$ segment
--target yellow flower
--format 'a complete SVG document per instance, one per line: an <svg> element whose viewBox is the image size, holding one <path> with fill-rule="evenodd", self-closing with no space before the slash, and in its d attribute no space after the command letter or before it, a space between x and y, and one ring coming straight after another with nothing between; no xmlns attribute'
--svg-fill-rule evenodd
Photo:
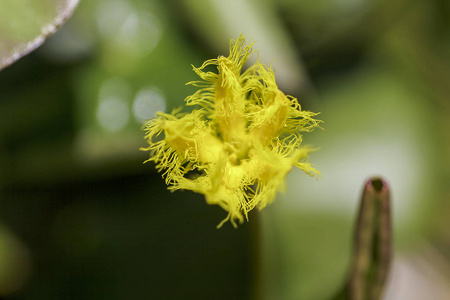
<svg viewBox="0 0 450 300"><path fill-rule="evenodd" d="M256 207L261 209L273 201L278 191L284 187L285 177L294 165L312 177L320 173L308 162L308 155L313 149L306 147L300 147L302 140L301 132L311 131L318 126L319 120L314 119L317 113L302 110L296 99L281 92L276 85L273 69L257 62L242 73L243 65L252 53L253 43L247 44L242 34L237 41L231 41L229 56L208 60L199 68L192 67L202 80L188 83L200 88L194 94L186 98L186 106L200 106L189 113L181 113L179 108L170 114L159 112L156 118L148 121L145 128L148 147L141 150L151 151L149 161L154 162L172 191L182 189L204 194L207 203L220 205L229 214L218 226L229 220L236 228L236 221L243 222L244 218L248 219L248 212ZM217 66L218 73L203 70L209 66Z"/></svg>

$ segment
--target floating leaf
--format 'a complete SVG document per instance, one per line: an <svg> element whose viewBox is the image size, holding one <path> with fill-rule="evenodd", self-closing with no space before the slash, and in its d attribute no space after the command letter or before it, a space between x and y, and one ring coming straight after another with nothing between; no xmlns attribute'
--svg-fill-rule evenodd
<svg viewBox="0 0 450 300"><path fill-rule="evenodd" d="M46 38L55 33L60 26L65 23L72 14L77 5L80 0L2 0L0 3L0 70L11 64L23 56L29 53L38 47L44 42Z"/></svg>

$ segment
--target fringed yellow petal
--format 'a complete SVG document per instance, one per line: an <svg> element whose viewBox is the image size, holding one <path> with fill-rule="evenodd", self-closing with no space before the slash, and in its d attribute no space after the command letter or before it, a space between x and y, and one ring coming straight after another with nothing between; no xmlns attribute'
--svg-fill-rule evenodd
<svg viewBox="0 0 450 300"><path fill-rule="evenodd" d="M235 226L248 218L248 212L257 207L261 209L271 203L275 198L278 191L283 190L285 177L294 165L310 176L321 175L309 162L307 155L315 149L300 146L302 142L301 132L308 132L318 127L321 121L314 119L317 113L302 110L298 100L279 91L276 83L273 69L257 62L242 73L242 68L252 53L253 43L247 44L242 34L237 41L231 41L229 56L207 60L200 68L192 67L201 80L187 83L200 88L194 94L186 98L186 105L201 107L183 115L178 110L169 114L159 113L155 119L148 121L145 130L149 146L141 150L151 151L149 161L154 162L158 171L163 173L170 190L184 189L204 194L207 203L221 206L229 214L217 227L229 221ZM217 73L203 70L210 66L217 66Z"/></svg>

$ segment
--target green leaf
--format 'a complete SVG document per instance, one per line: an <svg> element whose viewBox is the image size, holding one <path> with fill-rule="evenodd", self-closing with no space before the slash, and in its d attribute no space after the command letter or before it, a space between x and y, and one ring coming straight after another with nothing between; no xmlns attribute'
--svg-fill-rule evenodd
<svg viewBox="0 0 450 300"><path fill-rule="evenodd" d="M23 56L29 53L41 45L45 39L57 31L60 26L65 23L72 14L77 5L80 0L2 0L0 3L0 70L11 64Z"/></svg>

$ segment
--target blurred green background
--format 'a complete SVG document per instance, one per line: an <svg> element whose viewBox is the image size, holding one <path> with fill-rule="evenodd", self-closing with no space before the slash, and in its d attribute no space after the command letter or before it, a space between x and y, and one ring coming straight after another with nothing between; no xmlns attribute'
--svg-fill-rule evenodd
<svg viewBox="0 0 450 300"><path fill-rule="evenodd" d="M330 299L343 282L348 270L354 221L363 184L370 176L383 176L392 188L396 255L385 299L450 299L450 186L450 4L447 0L417 1L395 0L323 0L317 1L271 0L91 0L81 2L70 20L38 49L0 72L0 298L10 299ZM228 223L218 231L215 226L227 215L221 208L206 205L203 196L189 192L168 192L161 177L150 164L142 165L148 154L137 150L145 144L141 128L144 120L152 118L157 111L169 111L183 104L184 98L196 90L184 83L197 79L190 65L199 66L206 59L228 54L229 40L242 33L256 41L255 48L264 64L273 62L278 85L284 92L298 98L304 110L320 111L324 129L304 135L304 143L321 148L310 157L323 176L317 181L294 169L288 177L286 189L271 206L250 215L250 221L235 229ZM65 1L46 0L47 6L24 0L0 4L0 51L20 35L29 41L52 14L44 9Z"/></svg>

